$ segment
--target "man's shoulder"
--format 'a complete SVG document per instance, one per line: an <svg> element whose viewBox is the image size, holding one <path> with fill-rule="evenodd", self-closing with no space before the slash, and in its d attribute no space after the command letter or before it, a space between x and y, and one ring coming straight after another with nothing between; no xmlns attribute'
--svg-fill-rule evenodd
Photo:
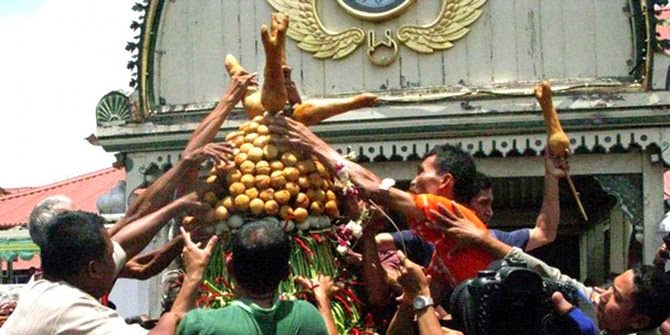
<svg viewBox="0 0 670 335"><path fill-rule="evenodd" d="M39 279L26 284L26 286L23 290L20 297L19 302L32 303L39 302L57 309L60 306L69 305L82 298L87 296L85 293L75 287L63 282L54 282L44 279Z"/></svg>
<svg viewBox="0 0 670 335"><path fill-rule="evenodd" d="M46 332L60 322L64 315L76 305L83 306L88 301L86 294L72 286L62 282L54 282L43 279L39 279L26 284L20 295L16 308L5 324L5 328L9 329L8 334L41 334ZM30 323L25 323L25 320L35 320Z"/></svg>
<svg viewBox="0 0 670 335"><path fill-rule="evenodd" d="M292 304L294 309L299 312L310 313L315 313L319 314L319 313L316 307L312 304L306 301L302 300L290 300L285 302L285 303Z"/></svg>
<svg viewBox="0 0 670 335"><path fill-rule="evenodd" d="M226 321L226 317L232 310L229 305L228 307L217 309L202 309L198 308L188 312L178 326L178 334L182 335L199 334L206 334L218 332L227 331L231 323Z"/></svg>
<svg viewBox="0 0 670 335"><path fill-rule="evenodd" d="M530 229L526 228L514 230L508 232L496 229L490 229L491 234L498 240L510 246L517 247L525 249L530 237Z"/></svg>
<svg viewBox="0 0 670 335"><path fill-rule="evenodd" d="M289 307L293 317L289 318L295 323L289 327L292 329L300 329L304 332L311 334L327 334L327 329L325 323L321 315L315 306L308 302L303 300L292 300L283 302L285 306Z"/></svg>
<svg viewBox="0 0 670 335"><path fill-rule="evenodd" d="M237 309L232 306L227 306L223 308L213 309L207 309L197 308L192 310L187 313L184 320L188 320L195 321L214 319L220 318L232 313Z"/></svg>

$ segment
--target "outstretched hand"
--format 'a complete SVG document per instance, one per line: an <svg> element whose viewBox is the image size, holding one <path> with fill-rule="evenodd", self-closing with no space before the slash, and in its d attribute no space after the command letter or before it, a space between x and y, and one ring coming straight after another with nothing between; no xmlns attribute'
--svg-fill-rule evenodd
<svg viewBox="0 0 670 335"><path fill-rule="evenodd" d="M219 143L208 143L188 153L183 159L194 161L198 163L202 163L209 158L213 159L217 165L223 165L227 166L233 163L231 159L234 155L235 146L228 142L221 142Z"/></svg>
<svg viewBox="0 0 670 335"><path fill-rule="evenodd" d="M397 255L400 261L400 275L397 279L398 283L403 287L403 294L397 299L407 304L411 304L414 299L417 295L429 296L431 295L429 285L430 281L430 277L426 276L422 267L408 259L402 251L397 251Z"/></svg>
<svg viewBox="0 0 670 335"><path fill-rule="evenodd" d="M454 253L466 246L479 243L483 240L487 233L486 231L478 228L461 213L456 203L452 201L452 206L454 209L454 213L450 212L443 204L438 204L438 211L431 209L432 219L427 227L441 231L458 241L458 245L451 251Z"/></svg>
<svg viewBox="0 0 670 335"><path fill-rule="evenodd" d="M579 309L567 300L565 298L562 293L557 291L552 294L551 298L555 314L562 318L559 328L565 329L565 333L574 334L595 335L599 334L598 328L593 320L587 316Z"/></svg>
<svg viewBox="0 0 670 335"><path fill-rule="evenodd" d="M211 237L204 248L200 248L201 242L194 243L191 238L191 234L182 227L179 228L184 241L184 246L182 252L182 258L184 265L186 275L197 276L201 276L209 263L214 247L218 239L216 235Z"/></svg>
<svg viewBox="0 0 670 335"><path fill-rule="evenodd" d="M198 216L203 214L212 208L206 203L199 201L199 197L196 191L188 193L181 197L175 200L176 203L180 210L179 212L182 214L187 213L191 215Z"/></svg>
<svg viewBox="0 0 670 335"><path fill-rule="evenodd" d="M282 65L282 70L284 77L284 84L286 89L288 101L291 106L298 104L302 102L300 95L294 82L291 78L291 74L292 70L291 66L284 64L286 65Z"/></svg>
<svg viewBox="0 0 670 335"><path fill-rule="evenodd" d="M327 145L323 141L303 124L279 114L272 118L269 128L272 133L278 136L273 140L280 145L287 145L301 151L313 153L315 147L321 145Z"/></svg>
<svg viewBox="0 0 670 335"><path fill-rule="evenodd" d="M561 292L554 292L551 297L552 302L554 309L555 312L559 315L563 315L569 312L570 312L573 307L573 306L570 302L565 299Z"/></svg>
<svg viewBox="0 0 670 335"><path fill-rule="evenodd" d="M232 76L227 89L222 98L222 102L231 106L233 106L236 104L245 96L248 86L258 86L257 73L249 73L243 70L238 74Z"/></svg>
<svg viewBox="0 0 670 335"><path fill-rule="evenodd" d="M326 276L322 274L318 274L316 278L312 279L308 279L301 276L297 276L294 278L294 282L299 285L303 287L303 289L311 291L314 295L317 302L321 302L330 301L330 297L340 289L336 286L334 282L330 276Z"/></svg>
<svg viewBox="0 0 670 335"><path fill-rule="evenodd" d="M559 157L551 155L548 149L545 149L545 174L553 177L559 179L565 177L570 170L569 163L567 159L571 153L567 148L565 155Z"/></svg>

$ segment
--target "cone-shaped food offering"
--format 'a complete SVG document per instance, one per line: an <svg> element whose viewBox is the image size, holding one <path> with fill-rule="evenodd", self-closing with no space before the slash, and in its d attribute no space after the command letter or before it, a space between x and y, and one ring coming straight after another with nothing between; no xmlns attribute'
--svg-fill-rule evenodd
<svg viewBox="0 0 670 335"><path fill-rule="evenodd" d="M264 80L261 93L261 102L266 111L273 113L283 110L287 100L287 96L282 67L285 58L284 53L286 34L288 27L288 17L280 13L273 13L272 18L271 25L269 29L264 24L261 28L261 37L266 56L266 61L264 73Z"/></svg>
<svg viewBox="0 0 670 335"><path fill-rule="evenodd" d="M569 152L570 148L570 144L568 136L564 132L562 128L552 101L551 88L548 82L545 81L535 86L535 95L541 107L547 131L547 146L552 156L559 157L565 157Z"/></svg>
<svg viewBox="0 0 670 335"><path fill-rule="evenodd" d="M545 81L536 85L534 90L536 98L541 107L547 132L547 149L552 156L558 158L565 159L570 152L570 140L563 130L560 123L558 116L553 104L551 89L549 82ZM575 199L581 214L585 221L588 221L588 217L582 204L577 190L569 174L565 171L567 181Z"/></svg>
<svg viewBox="0 0 670 335"><path fill-rule="evenodd" d="M260 116L242 124L237 131L231 132L227 137L238 149L233 161L235 166L231 169L225 166L215 166L211 172L211 176L225 176L213 179L211 183L220 183L220 193L207 192L204 196L207 203L220 204L214 211L216 219L224 219L237 215L241 217L253 217L257 218L272 216L282 220L292 220L299 224L305 222L309 216L327 216L332 219L340 216L333 187L333 179L321 163L314 157L286 148L279 148L272 143L271 139L273 135L269 130L268 125L274 116L268 114L264 117ZM262 136L268 140L259 141Z"/></svg>

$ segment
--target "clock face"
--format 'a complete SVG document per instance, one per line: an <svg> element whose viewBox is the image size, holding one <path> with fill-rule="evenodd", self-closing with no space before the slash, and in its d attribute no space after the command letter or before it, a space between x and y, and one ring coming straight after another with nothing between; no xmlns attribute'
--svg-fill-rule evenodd
<svg viewBox="0 0 670 335"><path fill-rule="evenodd" d="M382 21L390 19L400 14L410 6L415 0L338 0L338 3L350 14L362 19L372 21Z"/></svg>

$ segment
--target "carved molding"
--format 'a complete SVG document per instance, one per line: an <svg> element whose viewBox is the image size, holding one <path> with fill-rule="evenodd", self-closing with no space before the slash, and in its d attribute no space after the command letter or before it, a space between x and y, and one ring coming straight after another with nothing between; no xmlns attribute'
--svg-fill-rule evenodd
<svg viewBox="0 0 670 335"><path fill-rule="evenodd" d="M407 141L361 142L344 143L333 145L340 152L344 154L353 151L362 161L409 160L417 160L434 146L447 143L459 146L476 157L499 157L532 156L540 155L546 144L546 135L543 133L518 135L463 138L435 139ZM640 129L631 129L579 132L570 133L571 149L575 154L600 153L623 153L638 150L660 150L661 157L666 164L670 164L670 135L667 128L644 128Z"/></svg>
<svg viewBox="0 0 670 335"><path fill-rule="evenodd" d="M96 120L98 126L113 125L120 125L132 120L132 112L130 100L125 94L117 91L112 91L101 98L98 103L96 109Z"/></svg>

